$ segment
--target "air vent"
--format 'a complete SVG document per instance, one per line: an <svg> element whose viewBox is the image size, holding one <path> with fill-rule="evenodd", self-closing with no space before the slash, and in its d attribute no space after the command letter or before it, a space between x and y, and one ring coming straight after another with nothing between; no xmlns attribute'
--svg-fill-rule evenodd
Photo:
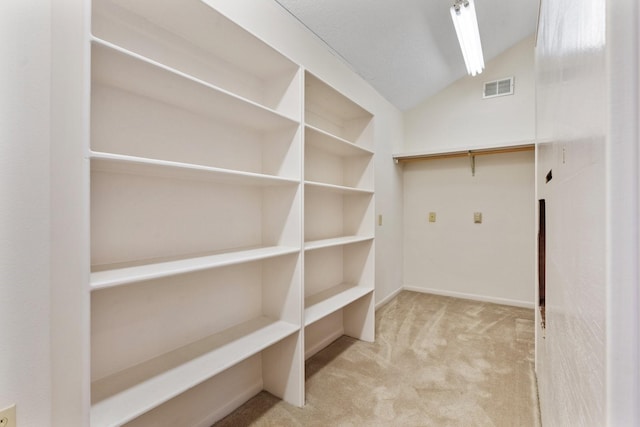
<svg viewBox="0 0 640 427"><path fill-rule="evenodd" d="M502 79L484 83L484 87L483 98L491 98L500 96L511 95L514 93L514 77Z"/></svg>

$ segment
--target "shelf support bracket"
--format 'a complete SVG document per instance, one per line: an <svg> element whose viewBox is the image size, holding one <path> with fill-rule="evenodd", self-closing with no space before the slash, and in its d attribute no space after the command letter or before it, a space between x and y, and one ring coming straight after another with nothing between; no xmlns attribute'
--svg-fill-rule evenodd
<svg viewBox="0 0 640 427"><path fill-rule="evenodd" d="M473 151L468 151L468 155L470 160L470 164L472 176L475 176L475 154L471 152Z"/></svg>

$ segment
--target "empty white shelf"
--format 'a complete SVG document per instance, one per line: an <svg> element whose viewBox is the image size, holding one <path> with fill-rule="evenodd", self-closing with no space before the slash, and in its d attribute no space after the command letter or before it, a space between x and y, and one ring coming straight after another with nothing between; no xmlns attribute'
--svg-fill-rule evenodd
<svg viewBox="0 0 640 427"><path fill-rule="evenodd" d="M90 285L92 290L116 286L186 273L264 259L296 253L300 250L294 247L272 246L217 254L190 258L110 269L92 272L90 278Z"/></svg>
<svg viewBox="0 0 640 427"><path fill-rule="evenodd" d="M299 181L282 177L252 173L199 165L116 154L99 152L90 153L92 171L100 171L175 178L213 181L228 184L258 186L288 185L297 184Z"/></svg>
<svg viewBox="0 0 640 427"><path fill-rule="evenodd" d="M305 90L305 99L307 103L307 108L320 111L329 112L343 120L350 120L366 118L371 119L373 115L345 96L329 85L310 73L306 71Z"/></svg>
<svg viewBox="0 0 640 427"><path fill-rule="evenodd" d="M117 88L157 100L189 111L193 111L225 122L261 131L270 131L283 129L300 123L252 101L234 94L207 82L100 39L93 38L92 66L94 82Z"/></svg>
<svg viewBox="0 0 640 427"><path fill-rule="evenodd" d="M330 184L311 181L305 181L305 188L309 191L324 191L338 194L342 194L346 195L355 194L371 195L374 194L374 190L363 189Z"/></svg>
<svg viewBox="0 0 640 427"><path fill-rule="evenodd" d="M340 137L336 136L316 127L307 124L305 127L306 129L305 139L306 143L323 150L340 156L352 156L373 155L373 151L348 141Z"/></svg>
<svg viewBox="0 0 640 427"><path fill-rule="evenodd" d="M305 327L346 306L373 291L372 287L359 286L351 284L343 283L311 296L305 298Z"/></svg>
<svg viewBox="0 0 640 427"><path fill-rule="evenodd" d="M299 330L298 326L282 321L275 321L266 317L259 317L188 345L103 379L95 381L92 385L92 399L95 403L91 407L91 427L116 426L130 421L217 374L265 349Z"/></svg>
<svg viewBox="0 0 640 427"><path fill-rule="evenodd" d="M332 238L305 242L304 247L305 251L325 248L330 247L341 246L361 242L373 240L374 236L341 236L343 237Z"/></svg>
<svg viewBox="0 0 640 427"><path fill-rule="evenodd" d="M157 0L93 0L91 7L93 33L98 37L134 51L164 64L225 88L241 96L251 99L268 107L276 107L287 89L274 83L279 78L296 72L299 66L233 22L225 18L213 8L200 1L162 1L161 5Z"/></svg>

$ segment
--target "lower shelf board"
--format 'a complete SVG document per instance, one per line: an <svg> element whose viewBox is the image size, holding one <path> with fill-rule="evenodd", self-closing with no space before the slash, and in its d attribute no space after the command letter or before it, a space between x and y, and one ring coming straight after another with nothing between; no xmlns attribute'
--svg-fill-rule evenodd
<svg viewBox="0 0 640 427"><path fill-rule="evenodd" d="M299 327L293 324L264 317L259 317L203 339L110 376L92 383L91 427L117 426L128 422L236 364L254 355L298 331Z"/></svg>
<svg viewBox="0 0 640 427"><path fill-rule="evenodd" d="M305 327L343 308L349 304L373 292L373 287L344 283L305 298Z"/></svg>

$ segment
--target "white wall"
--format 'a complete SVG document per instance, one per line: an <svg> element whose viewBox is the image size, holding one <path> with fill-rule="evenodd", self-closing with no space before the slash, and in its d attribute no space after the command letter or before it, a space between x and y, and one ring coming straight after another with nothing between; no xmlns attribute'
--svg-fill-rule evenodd
<svg viewBox="0 0 640 427"><path fill-rule="evenodd" d="M467 76L459 80L404 114L405 140L403 151L407 152L485 146L506 145L518 142L532 142L535 138L535 91L533 49L534 40L533 36L518 43L488 63L483 73L475 77ZM486 99L482 99L483 83L511 76L515 77L514 95Z"/></svg>
<svg viewBox="0 0 640 427"><path fill-rule="evenodd" d="M605 0L589 0L578 3L567 1L543 2L536 58L538 88L537 125L539 137L553 141L540 147L537 169L537 198L546 200L546 330L537 334L537 369L543 425L605 426L606 341L605 234L606 183L605 150L607 126L605 31ZM545 184L544 177L551 168L554 179Z"/></svg>
<svg viewBox="0 0 640 427"><path fill-rule="evenodd" d="M638 32L640 21L640 10L636 0L591 0L578 3L567 1L543 2L539 40L536 55L538 90L537 128L539 136L552 142L541 147L538 156L537 197L547 199L547 328L537 333L537 371L543 425L628 426L640 423L639 328L638 233L639 167L638 134L639 66ZM553 167L553 180L545 185L542 176Z"/></svg>
<svg viewBox="0 0 640 427"><path fill-rule="evenodd" d="M2 63L0 70L0 100L0 409L17 403L18 426L50 426L51 397L49 313L49 213L49 125L51 10L49 0L11 0L0 2L0 56Z"/></svg>
<svg viewBox="0 0 640 427"><path fill-rule="evenodd" d="M344 94L375 115L375 154L376 215L383 214L383 226L376 226L376 302L380 303L399 290L402 283L402 179L401 168L393 163L391 154L400 150L403 139L402 114L367 83L327 49L325 45L276 3L270 0L258 0L250 2L232 2L221 0L213 0L209 2L218 10Z"/></svg>
<svg viewBox="0 0 640 427"><path fill-rule="evenodd" d="M640 113L640 5L636 0L607 1L607 15L608 101L610 106L608 114L607 157L607 318L607 423L611 426L640 424L640 353L640 216L640 129L638 125Z"/></svg>
<svg viewBox="0 0 640 427"><path fill-rule="evenodd" d="M476 157L477 168L476 177L471 177L469 159L432 160L405 164L404 174L404 285L408 288L444 294L532 307L534 295L534 203L534 159L532 153ZM427 152L495 146L531 142L535 139L534 38L528 37L485 65L485 71L479 76L462 78L416 107L404 113L404 152ZM483 82L515 76L514 95L482 100ZM471 222L473 211L483 211L484 223L478 227ZM429 211L436 211L438 219L435 224L428 224L427 217Z"/></svg>
<svg viewBox="0 0 640 427"><path fill-rule="evenodd" d="M471 175L470 161L466 158L442 159L408 163L404 166L405 197L404 201L405 287L414 290L528 307L533 307L534 243L534 153L530 151L477 157L475 177ZM473 212L482 212L482 224L473 224ZM428 219L429 212L436 212L436 223L430 223Z"/></svg>

